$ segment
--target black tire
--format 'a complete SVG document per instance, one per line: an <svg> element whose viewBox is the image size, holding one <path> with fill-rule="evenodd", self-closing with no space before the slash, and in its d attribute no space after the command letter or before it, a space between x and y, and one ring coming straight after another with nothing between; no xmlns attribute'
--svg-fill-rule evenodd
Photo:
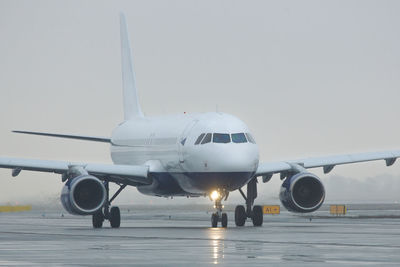
<svg viewBox="0 0 400 267"><path fill-rule="evenodd" d="M211 217L211 226L214 228L218 226L218 215L215 213L213 213Z"/></svg>
<svg viewBox="0 0 400 267"><path fill-rule="evenodd" d="M121 217L120 216L120 209L117 207L112 207L110 210L110 224L112 228L119 228L120 226Z"/></svg>
<svg viewBox="0 0 400 267"><path fill-rule="evenodd" d="M247 215L244 206L240 205L237 205L235 209L235 222L236 226L244 226L245 222L247 218Z"/></svg>
<svg viewBox="0 0 400 267"><path fill-rule="evenodd" d="M101 228L103 224L104 218L102 211L101 210L92 215L92 222L93 228Z"/></svg>
<svg viewBox="0 0 400 267"><path fill-rule="evenodd" d="M222 213L221 222L221 226L224 228L226 228L228 224L228 218L226 213Z"/></svg>
<svg viewBox="0 0 400 267"><path fill-rule="evenodd" d="M261 206L256 205L256 206L253 207L252 217L253 225L256 226L262 226L263 222L263 211Z"/></svg>

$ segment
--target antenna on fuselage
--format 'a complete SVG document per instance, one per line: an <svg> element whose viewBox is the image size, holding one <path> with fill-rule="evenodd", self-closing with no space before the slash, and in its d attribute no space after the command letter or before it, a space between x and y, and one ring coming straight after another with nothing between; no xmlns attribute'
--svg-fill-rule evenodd
<svg viewBox="0 0 400 267"><path fill-rule="evenodd" d="M123 98L124 120L126 121L131 119L135 117L142 117L144 116L141 110L138 97L136 85L136 81L132 56L128 34L127 25L124 13L120 12L120 26L121 48L121 62L122 76L123 94Z"/></svg>

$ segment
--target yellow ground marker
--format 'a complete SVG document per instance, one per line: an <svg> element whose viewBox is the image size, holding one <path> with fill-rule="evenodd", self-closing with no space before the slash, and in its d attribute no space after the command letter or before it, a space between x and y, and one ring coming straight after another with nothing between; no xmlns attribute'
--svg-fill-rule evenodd
<svg viewBox="0 0 400 267"><path fill-rule="evenodd" d="M347 207L344 205L330 205L330 214L335 215L345 215L347 212Z"/></svg>
<svg viewBox="0 0 400 267"><path fill-rule="evenodd" d="M263 206L263 214L280 214L280 206L278 205L267 205Z"/></svg>
<svg viewBox="0 0 400 267"><path fill-rule="evenodd" d="M23 206L0 206L0 212L14 212L29 211L33 208L32 207L31 205L27 205Z"/></svg>

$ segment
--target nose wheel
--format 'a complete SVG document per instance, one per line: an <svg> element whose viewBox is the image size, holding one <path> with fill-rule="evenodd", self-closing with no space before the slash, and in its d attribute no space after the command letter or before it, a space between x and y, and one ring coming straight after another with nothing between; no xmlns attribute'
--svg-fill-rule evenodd
<svg viewBox="0 0 400 267"><path fill-rule="evenodd" d="M226 228L228 224L228 219L227 214L223 212L222 198L223 199L227 200L228 194L228 193L224 191L214 191L210 196L210 197L214 202L214 208L217 210L211 216L211 227L216 228L214 227L218 227L218 222L221 222L221 227Z"/></svg>

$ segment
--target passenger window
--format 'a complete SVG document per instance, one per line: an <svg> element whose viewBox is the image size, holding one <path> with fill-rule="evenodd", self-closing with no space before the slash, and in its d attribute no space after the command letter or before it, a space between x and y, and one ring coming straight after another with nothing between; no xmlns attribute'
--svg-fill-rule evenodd
<svg viewBox="0 0 400 267"><path fill-rule="evenodd" d="M249 142L255 144L256 143L254 139L250 133L246 133L247 138Z"/></svg>
<svg viewBox="0 0 400 267"><path fill-rule="evenodd" d="M231 135L232 137L232 142L235 143L246 143L247 141L246 137L244 133L236 133Z"/></svg>
<svg viewBox="0 0 400 267"><path fill-rule="evenodd" d="M201 141L203 138L205 134L206 133L202 133L198 138L195 143L195 145L198 145Z"/></svg>
<svg viewBox="0 0 400 267"><path fill-rule="evenodd" d="M231 139L230 141L230 136L229 134L215 133L213 135L213 142L216 143L230 143Z"/></svg>
<svg viewBox="0 0 400 267"><path fill-rule="evenodd" d="M204 138L202 142L201 143L201 144L205 144L211 142L212 133L211 135L211 133L207 133Z"/></svg>

